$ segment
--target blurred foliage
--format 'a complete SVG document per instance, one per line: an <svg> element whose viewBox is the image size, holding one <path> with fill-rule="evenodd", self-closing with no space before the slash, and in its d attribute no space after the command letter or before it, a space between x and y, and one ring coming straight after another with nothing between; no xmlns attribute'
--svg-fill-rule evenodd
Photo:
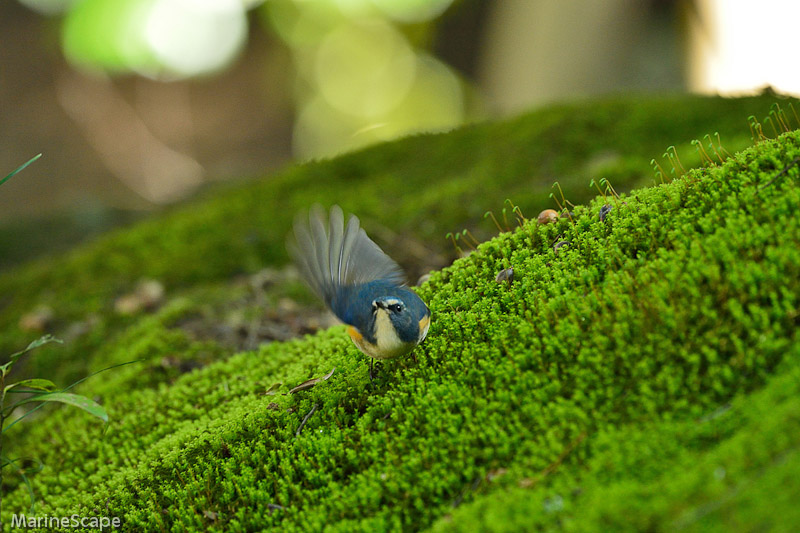
<svg viewBox="0 0 800 533"><path fill-rule="evenodd" d="M62 49L68 60L79 69L116 75L136 74L166 81L208 75L229 67L238 58L248 39L248 10L255 11L254 19L263 23L263 28L277 36L288 51L294 69L282 80L271 80L273 84L291 84L297 116L294 132L294 150L301 157L326 155L415 132L448 129L462 123L466 117L465 84L451 69L428 52L435 32L435 21L450 5L453 0L271 0L267 2L235 0L113 0L80 0L74 1L24 0L25 4L44 12L62 11Z"/></svg>
<svg viewBox="0 0 800 533"><path fill-rule="evenodd" d="M334 153L415 132L446 129L461 123L466 116L465 85L450 68L426 52L435 30L433 19L447 7L451 0L428 2L407 2L379 0L305 2L294 0L276 0L265 3L260 11L265 20L290 50L296 73L295 94L298 111L294 140L295 152L304 157Z"/></svg>

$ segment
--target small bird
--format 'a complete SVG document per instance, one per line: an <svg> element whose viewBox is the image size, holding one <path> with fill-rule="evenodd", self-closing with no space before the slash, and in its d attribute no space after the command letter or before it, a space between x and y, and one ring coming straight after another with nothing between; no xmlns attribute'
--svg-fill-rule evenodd
<svg viewBox="0 0 800 533"><path fill-rule="evenodd" d="M294 239L289 240L287 248L308 284L340 320L349 326L348 333L357 347L370 358L370 378L373 377L374 360L390 359L409 353L425 339L430 325L430 310L418 295L405 286L404 276L400 267L373 242L361 228L357 216L350 215L345 226L343 211L337 206L332 207L326 224L326 213L318 204L309 213L307 222L301 215L294 223Z"/></svg>

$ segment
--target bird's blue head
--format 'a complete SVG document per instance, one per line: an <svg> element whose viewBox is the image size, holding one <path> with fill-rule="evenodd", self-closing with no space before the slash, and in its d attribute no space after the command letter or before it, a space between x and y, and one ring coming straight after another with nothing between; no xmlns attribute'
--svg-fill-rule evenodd
<svg viewBox="0 0 800 533"><path fill-rule="evenodd" d="M372 334L379 341L382 336L386 335L390 337L395 336L399 342L417 344L425 338L430 321L430 311L421 299L413 292L403 287L396 287L392 295L377 297L372 302L372 311L374 316ZM393 332L383 331L380 328L391 325Z"/></svg>
<svg viewBox="0 0 800 533"><path fill-rule="evenodd" d="M340 287L330 306L344 322L350 325L349 332L356 345L366 354L376 359L390 359L409 352L426 337L430 320L430 311L418 295L406 287L401 286L390 280L378 279L363 284Z"/></svg>

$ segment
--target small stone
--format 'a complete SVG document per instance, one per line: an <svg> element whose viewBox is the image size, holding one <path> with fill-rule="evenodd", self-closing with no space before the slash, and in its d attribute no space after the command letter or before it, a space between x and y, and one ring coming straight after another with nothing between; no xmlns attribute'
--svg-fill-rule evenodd
<svg viewBox="0 0 800 533"><path fill-rule="evenodd" d="M279 299L277 306L280 316L282 316L288 313L298 313L301 309L299 305L293 300L289 298L284 297Z"/></svg>
<svg viewBox="0 0 800 533"><path fill-rule="evenodd" d="M513 281L514 272L513 268L508 268L499 272L496 277L496 282L499 283L509 282Z"/></svg>
<svg viewBox="0 0 800 533"><path fill-rule="evenodd" d="M552 209L546 209L539 214L537 218L537 222L542 225L552 223L557 221L559 217L558 213Z"/></svg>
<svg viewBox="0 0 800 533"><path fill-rule="evenodd" d="M87 334L98 324L100 320L98 316L94 315L89 315L85 320L72 322L61 335L65 343Z"/></svg>
<svg viewBox="0 0 800 533"><path fill-rule="evenodd" d="M566 240L562 240L557 243L553 246L554 252L557 253L559 249L565 246L570 246L571 242Z"/></svg>
<svg viewBox="0 0 800 533"><path fill-rule="evenodd" d="M281 281L284 276L282 271L272 268L265 268L249 276L249 281L253 289L258 290L262 290L267 287L271 286Z"/></svg>
<svg viewBox="0 0 800 533"><path fill-rule="evenodd" d="M135 314L143 310L151 310L155 308L163 302L165 290L163 284L156 280L142 280L137 285L133 292L121 296L114 302L114 308L117 313L125 315L130 315Z"/></svg>
<svg viewBox="0 0 800 533"><path fill-rule="evenodd" d="M26 332L41 332L46 330L52 324L54 317L54 311L48 306L42 305L37 307L32 311L21 316L19 320L19 328Z"/></svg>
<svg viewBox="0 0 800 533"><path fill-rule="evenodd" d="M487 476L487 480L491 482L504 475L507 473L507 469L502 467L488 472Z"/></svg>

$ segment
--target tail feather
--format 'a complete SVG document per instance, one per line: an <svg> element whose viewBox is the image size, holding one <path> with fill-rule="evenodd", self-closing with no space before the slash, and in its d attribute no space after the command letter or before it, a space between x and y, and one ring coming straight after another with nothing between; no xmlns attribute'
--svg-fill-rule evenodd
<svg viewBox="0 0 800 533"><path fill-rule="evenodd" d="M314 290L330 307L339 287L366 283L380 279L403 285L404 277L401 268L376 245L360 227L357 216L350 215L345 225L343 211L337 206L332 207L326 224L326 213L318 204L310 210L307 221L302 216L296 219L294 227L294 239L288 242L287 247L306 280Z"/></svg>

